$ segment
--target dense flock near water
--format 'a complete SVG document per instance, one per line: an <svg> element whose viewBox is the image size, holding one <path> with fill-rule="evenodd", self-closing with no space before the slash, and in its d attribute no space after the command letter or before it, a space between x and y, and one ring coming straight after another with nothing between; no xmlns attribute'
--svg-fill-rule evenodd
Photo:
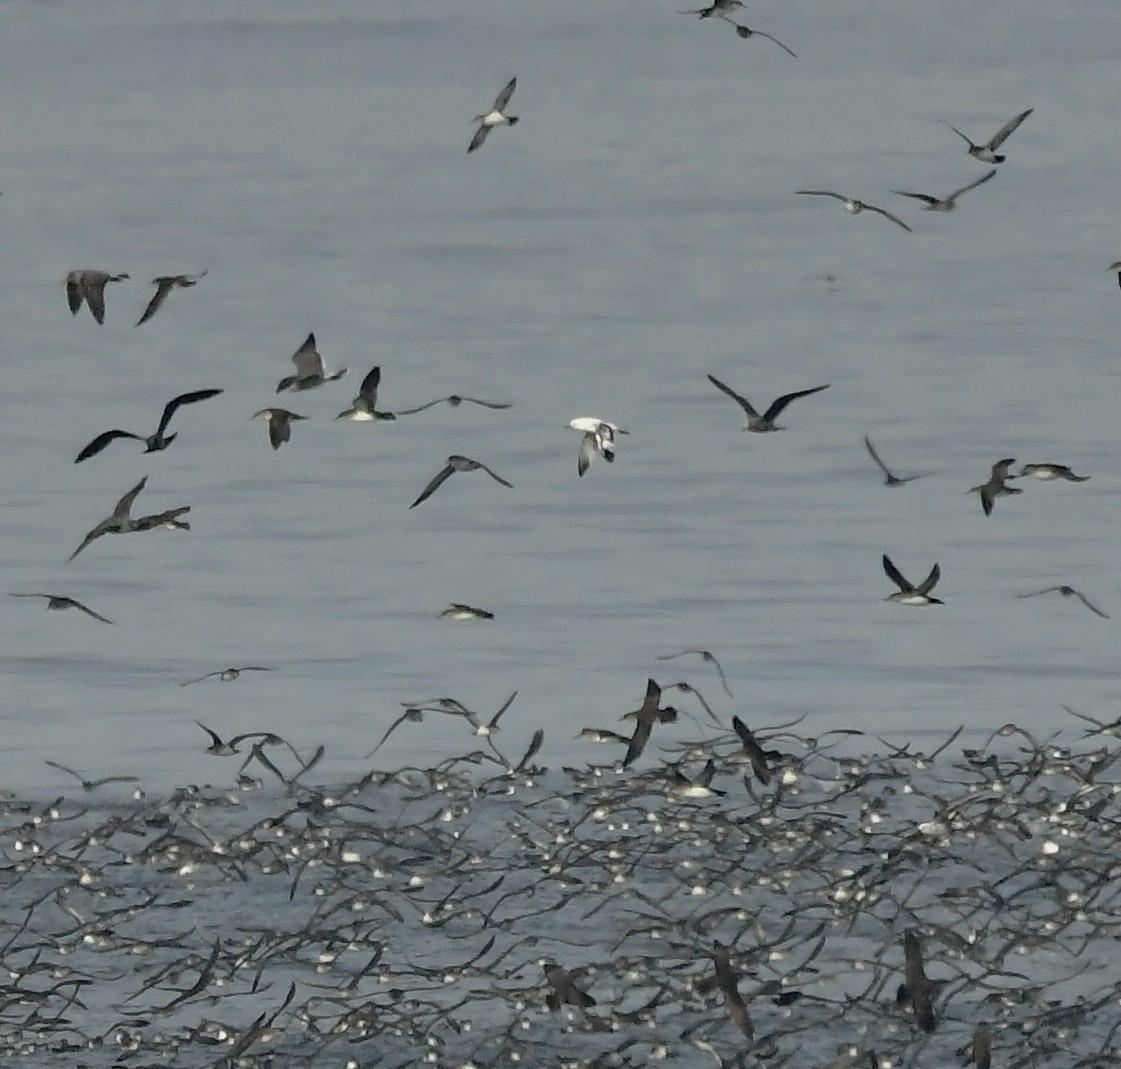
<svg viewBox="0 0 1121 1069"><path fill-rule="evenodd" d="M755 3L731 17L790 48L661 3L478 4L27 2L1 3L0 315L7 363L0 435L4 731L0 781L0 1051L17 1065L350 1066L1107 1066L1118 1060L1116 768L1118 578L1117 357L1116 93L1121 12L1103 1L1064 11L1044 4ZM81 537L145 476L137 516L190 505L189 528L100 538L67 564ZM940 215L892 192L950 193L986 174L947 122L980 141L1027 108L995 176ZM1018 481L987 517L970 490L1004 458L1070 465L1087 483ZM75 465L80 449L110 427L150 434L169 399L199 389L223 391L176 413L174 445L152 455L126 439ZM335 421L377 365L379 410L402 412L451 393L511 403L508 409L440 405L388 422ZM783 434L751 434L709 375L756 403L829 383L782 413ZM572 419L591 415L626 428L614 459L579 476ZM68 310L64 277L77 267L130 275L106 290L104 324ZM274 393L309 331L337 380L300 393ZM649 678L678 712L622 767ZM938 606L893 605L883 553L915 584L939 563ZM516 127L499 126L468 156L476 116L514 76ZM477 458L512 485L458 472L415 509L409 508L451 454ZM254 411L278 403L307 417L275 451ZM157 275L201 275L140 326ZM78 598L105 620L5 595L42 591ZM833 190L888 210L903 226L801 190ZM926 477L889 488L862 444L866 435L895 472ZM482 607L493 619L442 618L450 602ZM1018 596L1067 584L1102 612L1063 595ZM513 692L496 734L479 733ZM223 681L227 666L268 668Z"/></svg>

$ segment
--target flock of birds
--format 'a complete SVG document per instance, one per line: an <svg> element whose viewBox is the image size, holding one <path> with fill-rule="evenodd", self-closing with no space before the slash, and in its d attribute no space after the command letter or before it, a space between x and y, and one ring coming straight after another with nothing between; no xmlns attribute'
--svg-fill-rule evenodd
<svg viewBox="0 0 1121 1069"><path fill-rule="evenodd" d="M960 728L930 754L884 741L887 757L853 754L854 729L803 737L792 723L753 729L737 714L726 725L696 685L648 680L640 705L620 717L630 730L584 726L578 738L621 750L617 761L551 770L539 764L545 729L515 758L495 742L517 690L491 715L449 696L406 704L365 759L370 760L402 725L461 721L477 748L429 767L373 771L339 787L310 784L325 747L308 756L269 729L224 736L197 720L212 758L241 758L230 788L190 786L151 802L132 774L96 778L52 760L87 795L120 783L132 787L131 803L111 812L61 797L42 807L0 792L0 887L19 916L0 941L0 1051L7 1059L93 1059L130 1069L165 1063L263 1069L272 1065L503 1066L516 1064L608 1069L712 1060L720 1067L805 1065L807 1036L832 1045L830 1069L882 1069L908 1063L1032 1066L1053 1058L1078 1069L1117 1062L1121 1048L1097 1023L1121 998L1112 952L1118 902L1109 807L1121 786L1110 747L1073 751L1005 724L980 747L948 760ZM146 455L170 448L183 410L224 393L208 386L167 401L153 433L106 429L77 452L75 464L90 462L116 441L139 441ZM107 534L190 529L188 504L133 518L144 475L84 537L69 561ZM394 411L378 409L382 367L372 367L337 421L387 423L445 404L503 411L514 402L452 395ZM975 492L985 516L1023 480L1087 482L1066 465L1001 458ZM940 214L998 174L1003 144L1033 112L1026 109L981 144L951 126L988 172L946 196L894 191ZM782 394L763 409L711 373L709 383L743 410L745 432L772 434L792 402L829 390L828 382ZM627 429L594 415L573 418L580 479L598 458L611 465ZM107 287L131 276L87 267L66 275L68 308L105 324ZM343 379L348 369L329 370L310 332L275 392L296 395ZM673 758L639 769L656 728L704 714L720 733L662 748ZM881 563L900 606L938 606L939 563L913 584L884 552ZM454 475L481 472L507 490L514 484L479 459L452 454L407 507L419 508ZM513 127L514 77L479 116L467 152L479 151L495 127ZM151 322L172 293L195 288L205 273L161 275L136 327ZM740 38L763 37L796 58L782 41L734 21L742 0L722 0L684 14L731 23ZM256 411L277 451L306 416L275 404ZM829 189L801 189L795 195L838 200L852 216L868 211L912 232L896 213ZM108 618L62 593L12 592L108 624ZM1066 584L1020 593L1022 599L1056 593L1107 620L1110 614ZM699 658L733 699L723 668L709 649L681 649L657 659ZM863 446L891 489L932 473L895 474L867 436ZM207 671L180 686L273 671L254 663ZM493 612L454 601L441 615L452 620L494 620ZM1095 739L1121 730L1073 711ZM699 715L664 702L670 691L690 696Z"/></svg>

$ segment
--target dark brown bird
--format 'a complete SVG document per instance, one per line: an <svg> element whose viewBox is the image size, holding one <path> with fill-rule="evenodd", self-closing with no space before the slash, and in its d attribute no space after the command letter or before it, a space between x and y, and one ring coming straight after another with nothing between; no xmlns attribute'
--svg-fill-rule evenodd
<svg viewBox="0 0 1121 1069"><path fill-rule="evenodd" d="M273 449L277 450L281 444L289 441L291 437L291 421L296 420L306 420L307 417L294 413L286 409L277 407L267 407L255 413L250 419L253 420L265 416L269 418L268 427L269 439Z"/></svg>
<svg viewBox="0 0 1121 1069"><path fill-rule="evenodd" d="M83 541L67 560L71 561L94 541L108 533L127 533L150 530L160 526L175 526L189 530L184 522L178 521L178 517L190 511L190 506L183 506L157 514L133 520L130 515L131 508L137 496L145 487L147 480L146 475L137 485L119 499L111 515L102 521L87 533Z"/></svg>
<svg viewBox="0 0 1121 1069"><path fill-rule="evenodd" d="M172 290L192 287L208 273L204 271L196 275L186 275L160 276L152 280L151 284L157 287L156 291L143 314L134 326L138 327L153 317L163 304Z"/></svg>
<svg viewBox="0 0 1121 1069"><path fill-rule="evenodd" d="M77 315L84 300L98 324L103 326L105 314L105 297L104 293L107 283L127 280L130 276L126 273L113 275L99 269L79 269L68 272L65 282L69 307L73 315Z"/></svg>
<svg viewBox="0 0 1121 1069"><path fill-rule="evenodd" d="M979 493L984 514L988 517L992 512L994 507L995 499L1000 496L1006 496L1023 493L1021 489L1013 487L1007 485L1007 481L1016 477L1009 474L1009 470L1015 463L1014 458L1005 458L997 462L992 466L990 479L984 484L980 484L967 491Z"/></svg>
<svg viewBox="0 0 1121 1069"><path fill-rule="evenodd" d="M47 593L11 593L10 596L22 598L43 598L47 600L47 610L65 610L71 608L77 609L95 619L111 625L112 621L97 613L75 599L59 595Z"/></svg>
<svg viewBox="0 0 1121 1069"><path fill-rule="evenodd" d="M492 479L508 488L513 488L511 484L482 463L467 457L458 455L452 455L447 458L446 466L429 482L409 508L413 509L426 500L452 475L456 472L468 472L478 470L484 470Z"/></svg>
<svg viewBox="0 0 1121 1069"><path fill-rule="evenodd" d="M179 407L212 398L223 393L223 389L209 388L180 395L168 402L163 411L159 424L155 433L146 437L118 429L109 430L99 435L83 448L75 459L75 464L80 463L103 451L112 440L123 438L144 441L146 453L165 450L177 437L177 433L164 434L171 419Z"/></svg>

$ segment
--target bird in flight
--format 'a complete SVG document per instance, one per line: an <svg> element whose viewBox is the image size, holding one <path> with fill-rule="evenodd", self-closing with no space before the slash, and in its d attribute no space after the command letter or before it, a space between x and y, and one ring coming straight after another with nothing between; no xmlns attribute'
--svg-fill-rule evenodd
<svg viewBox="0 0 1121 1069"><path fill-rule="evenodd" d="M513 488L511 484L484 464L467 457L458 455L448 456L446 465L428 484L409 508L414 508L426 500L452 475L456 472L467 472L477 470L483 470L495 481L509 488Z"/></svg>
<svg viewBox="0 0 1121 1069"><path fill-rule="evenodd" d="M953 210L957 207L956 202L961 195L987 182L996 175L998 169L994 168L983 176L968 184L956 190L945 198L941 198L919 193L894 190L896 194L924 202L924 210L939 212L948 212Z"/></svg>
<svg viewBox="0 0 1121 1069"><path fill-rule="evenodd" d="M830 383L812 388L783 395L776 399L761 416L748 400L717 379L709 373L708 378L713 385L737 402L743 410L747 418L743 430L762 433L786 429L777 425L774 421L793 400L820 392L828 388Z"/></svg>
<svg viewBox="0 0 1121 1069"><path fill-rule="evenodd" d="M868 436L864 436L864 441L867 451L885 476L884 485L891 487L897 487L918 479L928 476L933 473L928 471L904 477L898 477L887 467L879 456Z"/></svg>
<svg viewBox="0 0 1121 1069"><path fill-rule="evenodd" d="M917 586L908 581L885 553L882 557L882 562L885 573L899 588L898 592L891 594L885 599L906 605L916 605L945 604L940 600L930 596L930 592L937 584L940 578L940 566L936 562L926 579Z"/></svg>
<svg viewBox="0 0 1121 1069"><path fill-rule="evenodd" d="M754 36L759 36L770 40L782 49L793 58L797 58L796 54L784 44L776 38L769 34L762 31L749 29L746 25L736 24L737 35L742 39L748 39Z"/></svg>
<svg viewBox="0 0 1121 1069"><path fill-rule="evenodd" d="M488 409L499 410L511 408L511 403L494 402L452 394L444 398L440 398L410 409L400 410L399 415L410 415L415 414L437 405L445 403L452 407L458 407L465 401Z"/></svg>
<svg viewBox="0 0 1121 1069"><path fill-rule="evenodd" d="M291 421L296 420L305 420L309 417L302 416L283 408L275 407L266 407L249 418L253 420L263 417L268 417L268 427L269 439L273 449L277 450L281 444L289 441L291 437Z"/></svg>
<svg viewBox="0 0 1121 1069"><path fill-rule="evenodd" d="M80 545L68 559L70 562L94 541L108 533L127 533L150 530L160 526L174 526L186 528L186 524L178 520L178 517L190 511L191 506L182 506L158 514L132 519L130 514L132 506L137 496L145 487L147 480L145 475L137 485L119 499L111 515L99 523L89 531Z"/></svg>
<svg viewBox="0 0 1121 1069"><path fill-rule="evenodd" d="M746 4L739 0L715 0L709 7L679 12L680 14L695 15L702 19L715 17L725 19L737 9L746 9Z"/></svg>
<svg viewBox="0 0 1121 1069"><path fill-rule="evenodd" d="M1088 609L1100 617L1110 619L1110 615L1099 608L1081 593L1069 585L1057 585L1031 592L1017 594L1018 598L1029 598L1055 592L1059 593L1064 597L1076 597Z"/></svg>
<svg viewBox="0 0 1121 1069"><path fill-rule="evenodd" d="M1078 483L1090 480L1091 476L1077 476L1068 466L1051 463L1038 463L1034 464L1025 464L1021 469L1020 476L1031 476L1043 481L1053 481L1058 479Z"/></svg>
<svg viewBox="0 0 1121 1069"><path fill-rule="evenodd" d="M111 625L112 621L92 610L82 603L66 596L47 593L11 593L10 596L22 598L42 598L47 600L46 609L51 610L63 610L74 608L97 620Z"/></svg>
<svg viewBox="0 0 1121 1069"><path fill-rule="evenodd" d="M1006 485L1008 480L1016 477L1009 475L1010 468L1015 464L1014 458L1005 458L992 465L990 478L986 483L970 488L969 493L975 492L979 493L984 514L988 516L992 513L996 497L1005 496L1023 493L1021 489Z"/></svg>
<svg viewBox="0 0 1121 1069"><path fill-rule="evenodd" d="M1033 107L1024 111L1007 122L988 142L980 144L973 143L971 139L948 122L944 123L968 144L967 155L984 163L997 164L1005 163L1006 155L998 155L996 151L1033 111Z"/></svg>
<svg viewBox="0 0 1121 1069"><path fill-rule="evenodd" d="M826 196L841 201L844 205L846 211L853 215L859 214L864 211L875 213L883 216L908 232L913 232L911 227L896 216L881 208L835 192L818 190L797 190L796 195Z"/></svg>
<svg viewBox="0 0 1121 1069"><path fill-rule="evenodd" d="M699 655L704 662L713 665L717 672L725 692L730 698L734 697L728 686L725 675L720 664L710 651L701 649L686 649L671 654L655 656L657 661L667 661L689 655Z"/></svg>
<svg viewBox="0 0 1121 1069"><path fill-rule="evenodd" d="M472 153L482 146L492 128L501 125L513 126L517 124L520 119L516 116L508 115L504 112L517 86L517 78L513 77L498 95L489 111L476 116L473 121L480 124L473 137L468 148L468 153Z"/></svg>
<svg viewBox="0 0 1121 1069"><path fill-rule="evenodd" d="M200 677L179 683L182 688L217 676L223 683L237 680L243 672L264 672L271 671L271 668L262 666L245 666L241 667L229 667L225 669L212 671Z"/></svg>
<svg viewBox="0 0 1121 1069"><path fill-rule="evenodd" d="M114 783L138 783L137 777L131 776L110 776L95 780L88 780L78 772L57 762L50 760L45 760L46 764L63 772L76 779L81 785L84 792L89 793L104 785Z"/></svg>
<svg viewBox="0 0 1121 1069"><path fill-rule="evenodd" d="M135 325L137 327L148 321L162 306L173 289L184 289L196 286L198 281L208 273L204 271L196 275L185 275L160 276L152 280L151 284L157 287L156 291L141 317Z"/></svg>
<svg viewBox="0 0 1121 1069"><path fill-rule="evenodd" d="M343 377L347 372L347 367L331 374L326 374L324 362L317 350L314 333L309 333L301 347L292 355L291 360L296 368L296 374L282 378L275 389L277 393L289 390L301 391L318 387L327 382L335 381Z"/></svg>
<svg viewBox="0 0 1121 1069"><path fill-rule="evenodd" d="M615 458L616 436L630 433L614 424L594 417L581 417L570 421L569 428L584 432L578 457L578 474L581 478L587 471L595 455L601 455L607 463L613 463Z"/></svg>
<svg viewBox="0 0 1121 1069"><path fill-rule="evenodd" d="M105 297L104 293L107 283L127 280L130 276L126 273L114 275L98 269L78 269L68 272L65 282L69 307L73 315L77 315L84 301L97 322L103 326L105 314Z"/></svg>
<svg viewBox="0 0 1121 1069"><path fill-rule="evenodd" d="M207 400L223 393L223 389L209 388L180 395L168 402L163 411L158 427L154 434L146 437L118 429L109 430L99 435L83 448L75 459L74 464L83 462L104 450L111 441L122 438L143 441L145 445L145 454L166 449L177 436L177 432L166 436L165 432L173 416L181 406Z"/></svg>
<svg viewBox="0 0 1121 1069"><path fill-rule="evenodd" d="M390 412L380 412L376 410L377 397L381 376L380 366L375 366L365 377L360 385L358 395L352 400L352 407L340 413L336 418L357 422L382 421L396 421L396 415Z"/></svg>

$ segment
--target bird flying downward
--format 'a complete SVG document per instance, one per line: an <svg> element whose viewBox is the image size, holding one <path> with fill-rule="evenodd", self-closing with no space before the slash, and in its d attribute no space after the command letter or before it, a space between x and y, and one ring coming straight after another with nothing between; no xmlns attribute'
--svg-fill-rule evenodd
<svg viewBox="0 0 1121 1069"><path fill-rule="evenodd" d="M650 737L653 725L659 719L661 696L661 687L650 677L642 705L636 712L635 727L622 763L622 768L627 768L640 757Z"/></svg>
<svg viewBox="0 0 1121 1069"><path fill-rule="evenodd" d="M917 586L908 581L885 553L882 557L882 563L885 573L900 590L884 599L907 605L916 605L945 604L940 600L930 596L930 592L937 584L940 578L940 566L936 562L926 579Z"/></svg>
<svg viewBox="0 0 1121 1069"><path fill-rule="evenodd" d="M967 154L971 157L983 162L994 164L1000 164L1006 161L1006 155L999 155L995 152L1035 109L1027 109L1007 122L987 143L976 144L960 130L947 122L945 124L967 143Z"/></svg>
<svg viewBox="0 0 1121 1069"><path fill-rule="evenodd" d="M511 484L484 464L467 457L458 455L452 455L447 458L446 466L429 482L409 508L413 509L426 500L452 475L457 472L467 472L477 470L483 470L495 481L508 488L513 488Z"/></svg>
<svg viewBox="0 0 1121 1069"><path fill-rule="evenodd" d="M517 78L513 77L498 95L489 111L476 116L473 121L480 124L473 137L468 148L468 153L472 153L482 146L492 128L501 125L513 126L517 124L520 119L516 116L508 115L504 112L517 86Z"/></svg>
<svg viewBox="0 0 1121 1069"><path fill-rule="evenodd" d="M151 319L162 306L173 289L181 289L193 287L208 273L203 271L195 275L185 275L160 276L152 280L151 284L157 287L156 291L146 308L144 313L134 326L139 326Z"/></svg>
<svg viewBox="0 0 1121 1069"><path fill-rule="evenodd" d="M282 444L289 441L291 437L291 421L305 420L309 417L302 416L283 408L275 407L267 407L255 413L249 420L253 420L263 417L268 417L268 430L270 443L276 451Z"/></svg>
<svg viewBox="0 0 1121 1069"><path fill-rule="evenodd" d="M165 432L173 416L181 406L200 402L220 395L225 391L217 388L209 388L180 395L168 402L163 411L156 433L146 437L118 429L103 432L84 447L75 459L74 464L80 463L100 453L114 440L124 438L145 442L145 454L166 449L177 438L177 433L164 436Z"/></svg>
<svg viewBox="0 0 1121 1069"><path fill-rule="evenodd" d="M758 433L772 432L784 429L774 422L793 400L815 394L828 388L830 384L823 385L782 395L774 401L761 416L747 399L737 393L710 373L707 378L717 388L737 402L746 415L743 430Z"/></svg>

